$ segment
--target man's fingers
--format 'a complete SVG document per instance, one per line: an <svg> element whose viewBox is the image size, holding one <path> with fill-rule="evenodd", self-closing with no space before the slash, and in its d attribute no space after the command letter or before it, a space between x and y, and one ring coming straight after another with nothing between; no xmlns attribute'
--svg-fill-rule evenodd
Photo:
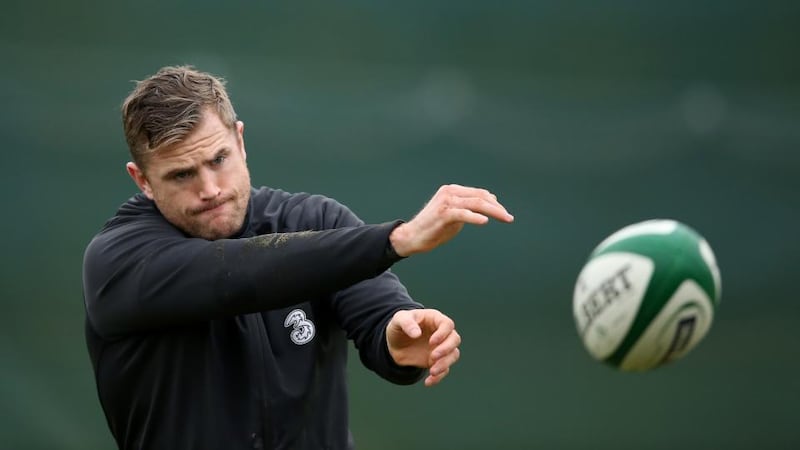
<svg viewBox="0 0 800 450"><path fill-rule="evenodd" d="M456 222L465 223L476 225L483 225L489 222L489 218L485 215L478 213L465 209L452 210L449 218L452 222Z"/></svg>
<svg viewBox="0 0 800 450"><path fill-rule="evenodd" d="M460 357L460 350L457 348L435 363L429 370L429 375L425 381L425 386L431 386L439 383L443 378L449 374L451 366L457 362Z"/></svg>
<svg viewBox="0 0 800 450"><path fill-rule="evenodd" d="M462 210L464 210L493 218L500 221L509 222L513 221L513 216L506 210L504 206L497 201L496 196L484 190L472 189L471 191L455 194L443 195L440 199L441 202L440 209L449 213L455 214ZM457 221L462 217L471 218L475 219L474 215L466 215L454 217ZM471 220L462 220L468 223L482 223Z"/></svg>
<svg viewBox="0 0 800 450"><path fill-rule="evenodd" d="M513 216L500 204L495 201L493 202L480 198L460 198L454 201L454 206L488 217L490 217L500 221L509 222L513 220Z"/></svg>
<svg viewBox="0 0 800 450"><path fill-rule="evenodd" d="M436 329L432 334L429 340L429 344L431 347L440 346L441 349L437 348L434 352L443 354L448 352L460 344L460 336L455 329L455 325L452 319L443 315L437 319L437 323L435 325ZM451 348L445 348L439 345L446 341L446 339L450 339L452 344L454 343ZM434 359L438 356L434 355Z"/></svg>
<svg viewBox="0 0 800 450"><path fill-rule="evenodd" d="M434 363L429 369L432 375L437 375L457 362L460 358L460 348L455 348L446 354Z"/></svg>
<svg viewBox="0 0 800 450"><path fill-rule="evenodd" d="M438 360L449 354L455 350L460 346L461 342L461 338L459 334L454 330L453 333L447 337L444 341L433 349L430 356L431 362L433 364Z"/></svg>
<svg viewBox="0 0 800 450"><path fill-rule="evenodd" d="M439 383L445 377L449 374L449 368L437 375L430 375L426 378L424 383L426 387L430 387L435 385Z"/></svg>
<svg viewBox="0 0 800 450"><path fill-rule="evenodd" d="M442 196L480 197L489 200L496 200L496 196L486 189L454 184L450 184L448 185L444 185L439 188L436 194Z"/></svg>

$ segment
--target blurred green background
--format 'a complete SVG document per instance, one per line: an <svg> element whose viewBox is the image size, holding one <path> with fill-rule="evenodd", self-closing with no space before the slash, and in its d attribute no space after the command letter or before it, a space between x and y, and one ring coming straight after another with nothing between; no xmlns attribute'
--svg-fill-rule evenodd
<svg viewBox="0 0 800 450"><path fill-rule="evenodd" d="M435 388L390 386L351 359L351 426L361 449L800 449L799 307L793 271L798 267L800 211L800 1L748 1L416 1L275 2L271 1L94 2L4 0L0 21L0 142L4 146L2 188L4 196L0 332L0 447L11 449L112 449L83 340L82 252L90 238L136 188L124 172L127 156L117 108L133 84L166 64L190 63L224 77L242 120L254 184L327 194L347 204L369 223L411 217L440 184L454 182L491 188L516 216L515 224L470 228L440 250L399 263L395 269L418 300L451 314L463 335L462 358L445 383ZM654 217L676 218L698 229L714 247L722 271L723 299L710 334L685 360L646 374L622 374L590 359L577 338L571 315L572 286L590 250L605 236L627 224Z"/></svg>

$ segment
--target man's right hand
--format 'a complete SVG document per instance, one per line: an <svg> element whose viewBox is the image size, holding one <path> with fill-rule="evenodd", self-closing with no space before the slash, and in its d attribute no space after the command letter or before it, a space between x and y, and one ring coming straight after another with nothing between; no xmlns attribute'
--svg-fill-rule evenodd
<svg viewBox="0 0 800 450"><path fill-rule="evenodd" d="M480 225L486 224L492 218L510 224L514 219L498 201L496 196L487 190L451 184L440 187L433 197L413 219L395 228L389 237L391 244L398 255L404 257L429 251L448 241L460 232L465 223Z"/></svg>

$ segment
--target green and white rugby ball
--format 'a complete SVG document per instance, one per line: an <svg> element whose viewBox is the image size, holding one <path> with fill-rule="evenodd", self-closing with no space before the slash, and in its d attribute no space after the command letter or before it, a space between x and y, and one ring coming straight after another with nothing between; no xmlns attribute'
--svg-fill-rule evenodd
<svg viewBox="0 0 800 450"><path fill-rule="evenodd" d="M650 220L627 226L612 234L597 246L582 269L575 286L573 301L573 311L577 329L585 347L592 357L625 371L644 371L683 357L708 333L720 300L721 281L718 267L711 248L704 238L688 226L673 220Z"/></svg>

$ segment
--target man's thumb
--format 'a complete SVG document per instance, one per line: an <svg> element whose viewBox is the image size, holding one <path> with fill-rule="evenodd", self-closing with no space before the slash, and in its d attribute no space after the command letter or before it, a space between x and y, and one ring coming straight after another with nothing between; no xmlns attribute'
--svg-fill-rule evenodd
<svg viewBox="0 0 800 450"><path fill-rule="evenodd" d="M403 332L408 336L413 339L420 337L422 335L422 331L420 327L415 318L413 311L404 311L398 315L398 319L399 325Z"/></svg>

